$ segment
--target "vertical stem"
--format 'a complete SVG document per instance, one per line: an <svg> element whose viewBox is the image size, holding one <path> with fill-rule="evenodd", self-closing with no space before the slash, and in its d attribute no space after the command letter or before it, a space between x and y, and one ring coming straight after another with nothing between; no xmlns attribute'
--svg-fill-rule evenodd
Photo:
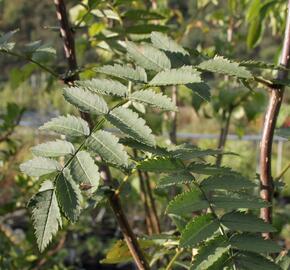
<svg viewBox="0 0 290 270"><path fill-rule="evenodd" d="M260 148L260 170L261 192L260 194L261 198L271 203L272 203L273 191L273 180L271 168L272 143L277 119L280 109L283 97L284 89L283 85L278 85L270 89L270 98L268 106L265 117ZM289 10L290 6L290 0L288 2L288 11L282 52L280 60L280 65L285 67L289 67L290 47L290 14ZM272 206L267 208L262 208L260 214L262 219L266 222L271 223L272 221ZM282 80L287 78L288 74L287 70L279 70L277 78ZM265 233L263 235L266 239L271 237L270 233Z"/></svg>
<svg viewBox="0 0 290 270"><path fill-rule="evenodd" d="M161 232L160 222L159 219L156 206L154 196L153 198L152 187L151 189L149 174L146 172L144 172L145 178L145 184L147 188L148 196L149 194L149 199L151 207L150 206L151 211L151 215L153 223L154 228L154 232L158 234L162 233Z"/></svg>
<svg viewBox="0 0 290 270"><path fill-rule="evenodd" d="M79 80L79 75L75 72L77 69L77 61L75 51L75 46L73 33L69 23L67 15L66 6L64 0L54 0L56 8L57 19L58 19L60 26L60 32L64 42L64 49L70 72L72 72L72 76L69 76L64 82L68 85L73 85L75 80ZM114 212L117 221L124 236L126 242L136 264L139 270L149 270L150 268L140 247L136 237L132 230L124 213L122 207L119 196L119 194L115 193L109 197L109 201L110 205ZM110 168L106 165L101 168L101 171L104 176L104 181L109 185L111 184L112 180ZM86 120L92 128L93 124L90 114L85 113L81 113L82 118Z"/></svg>
<svg viewBox="0 0 290 270"><path fill-rule="evenodd" d="M149 235L152 235L154 231L154 227L153 222L151 218L149 207L148 198L146 190L145 181L143 177L142 172L139 170L137 170L140 183L141 194L141 198L143 202L144 206L147 231Z"/></svg>
<svg viewBox="0 0 290 270"><path fill-rule="evenodd" d="M177 142L177 113L176 111L172 111L171 113L171 117L172 125L170 133L170 141L174 144L178 143ZM177 104L177 86L173 86L172 89L172 94L171 99L172 97L172 101L176 106Z"/></svg>
<svg viewBox="0 0 290 270"><path fill-rule="evenodd" d="M225 111L224 110L224 114L222 126L220 133L219 141L218 142L218 147L216 147L222 151L223 151L226 144L227 138L228 135L230 122L232 113L232 109L229 109L227 115ZM218 154L217 156L216 163L217 166L221 166L222 160L223 155L222 154Z"/></svg>

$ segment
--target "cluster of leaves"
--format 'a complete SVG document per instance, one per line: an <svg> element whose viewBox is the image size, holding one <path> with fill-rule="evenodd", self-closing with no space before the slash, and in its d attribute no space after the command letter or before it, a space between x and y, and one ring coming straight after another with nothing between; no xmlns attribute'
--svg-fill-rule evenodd
<svg viewBox="0 0 290 270"><path fill-rule="evenodd" d="M99 164L100 160L128 175L137 169L153 173L166 173L158 184L158 188L166 188L185 183L189 190L175 197L167 207L167 213L172 215L180 234L178 241L180 248L187 250L189 255L191 248L198 248L198 253L194 258L191 269L220 269L226 267L237 267L241 269L280 269L275 263L261 254L280 252L280 247L270 240L265 240L258 236L256 232L271 232L276 229L254 216L251 210L270 206L255 195L253 190L258 189L255 183L229 168L219 167L203 162L205 157L219 154L218 150L204 150L188 145L181 145L168 149L157 146L156 141L145 121L130 106L137 103L165 110L176 110L175 106L169 98L157 91L167 86L184 85L199 96L207 100L210 96L209 88L202 78L202 71L231 76L247 83L256 78L242 65L219 56L203 61L196 65L190 65L190 53L167 36L157 32L151 32L151 43L145 42L138 44L127 41L125 47L132 64L118 64L101 66L95 71L107 75L84 81L77 81L73 87L65 88L63 94L66 100L83 112L98 116L98 121L94 127L90 127L83 119L70 115L57 117L43 125L40 129L52 131L65 136L67 140L57 140L33 147L32 152L36 157L20 166L22 171L31 176L40 177L44 180L39 191L30 202L36 235L39 248L42 252L62 225L62 215L72 222L76 222L82 210L84 196L96 192L100 184ZM108 122L133 141L121 140L113 134L101 128L104 121ZM140 160L130 159L125 147L129 147L146 153L145 158ZM115 106L109 108L104 96L114 96L120 100ZM192 212L200 211L201 215L191 219Z"/></svg>

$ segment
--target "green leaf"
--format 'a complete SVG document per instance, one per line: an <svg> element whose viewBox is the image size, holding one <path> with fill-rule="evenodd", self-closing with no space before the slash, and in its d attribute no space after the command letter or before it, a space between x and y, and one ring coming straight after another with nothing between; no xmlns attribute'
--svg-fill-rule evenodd
<svg viewBox="0 0 290 270"><path fill-rule="evenodd" d="M198 69L199 68L205 71L209 71L215 73L219 73L223 74L240 78L248 79L252 78L252 74L244 67L239 65L239 63L231 61L230 60L220 56L215 56L214 58L209 60L205 61L198 65Z"/></svg>
<svg viewBox="0 0 290 270"><path fill-rule="evenodd" d="M172 213L180 215L190 213L190 212L202 210L208 208L209 206L208 202L204 199L200 191L196 189L192 189L191 191L182 193L183 194L178 195L171 201L170 202L167 208L167 213Z"/></svg>
<svg viewBox="0 0 290 270"><path fill-rule="evenodd" d="M119 140L117 137L110 133L105 131L100 130L95 132L88 138L86 145L93 151L99 154L101 158L110 163L115 165L127 167L128 165L128 156L123 146L119 143L118 144Z"/></svg>
<svg viewBox="0 0 290 270"><path fill-rule="evenodd" d="M140 142L138 142L130 138L121 138L120 141L123 145L130 147L148 154L148 152L154 154L152 155L161 156L169 156L167 149L162 147L156 146L155 147L149 146Z"/></svg>
<svg viewBox="0 0 290 270"><path fill-rule="evenodd" d="M138 114L127 108L122 107L118 107L109 112L111 113L109 113L106 117L111 124L112 124L121 131L127 136L128 136L135 140L148 145L151 146L155 146L155 139L151 132L152 132L150 128L146 125L146 123L144 119L138 117Z"/></svg>
<svg viewBox="0 0 290 270"><path fill-rule="evenodd" d="M129 42L126 43L127 47L127 51L129 55L137 64L138 65L148 70L151 70L159 72L165 69L170 69L171 67L171 63L165 53L153 47L148 44L136 45L135 43L127 41Z"/></svg>
<svg viewBox="0 0 290 270"><path fill-rule="evenodd" d="M174 159L158 157L159 158L153 158L145 160L139 163L137 166L138 169L145 171L160 173L164 172L165 173L169 173L178 171L182 171L185 169L184 168L181 163L180 163Z"/></svg>
<svg viewBox="0 0 290 270"><path fill-rule="evenodd" d="M189 55L189 54L185 49L172 39L165 34L158 32L152 32L151 35L151 41L153 45L157 48L167 51L175 53L179 53L183 55Z"/></svg>
<svg viewBox="0 0 290 270"><path fill-rule="evenodd" d="M208 269L212 266L224 255L228 253L230 247L226 240L225 240L223 236L218 236L213 239L209 241L208 241L198 249L198 253L194 256L194 260L192 264L190 269L193 270L201 270Z"/></svg>
<svg viewBox="0 0 290 270"><path fill-rule="evenodd" d="M234 247L240 250L261 253L275 253L280 252L282 248L278 245L272 240L268 239L269 240L265 240L262 236L247 234L239 234L232 236L230 239L230 244Z"/></svg>
<svg viewBox="0 0 290 270"><path fill-rule="evenodd" d="M211 175L221 174L230 173L232 172L230 168L217 166L212 164L204 163L199 163L193 162L188 166L188 170L190 170L190 171L198 174Z"/></svg>
<svg viewBox="0 0 290 270"><path fill-rule="evenodd" d="M42 130L46 130L53 131L57 133L65 135L70 137L74 137L85 136L89 135L90 131L89 127L87 122L82 119L81 118L70 115L66 116L60 116L56 118L51 119L50 121L46 123L41 127L39 128Z"/></svg>
<svg viewBox="0 0 290 270"><path fill-rule="evenodd" d="M190 66L186 66L176 69L172 69L163 71L157 74L149 83L149 85L154 86L176 85L184 85L192 83L200 83L201 81L200 72Z"/></svg>
<svg viewBox="0 0 290 270"><path fill-rule="evenodd" d="M286 252L288 253L284 252L281 252L278 257L277 257L275 261L276 261L276 263L280 266L282 270L289 270L290 268L290 251Z"/></svg>
<svg viewBox="0 0 290 270"><path fill-rule="evenodd" d="M132 256L125 241L121 240L118 240L109 250L106 255L106 259L101 260L101 263L106 264L114 264L127 262L133 260ZM146 249L152 247L152 241L148 240L138 239L138 243L141 249Z"/></svg>
<svg viewBox="0 0 290 270"><path fill-rule="evenodd" d="M261 219L251 214L244 213L240 212L232 212L226 214L222 216L221 221L222 224L231 230L233 230L245 232L274 232L277 230L270 224L265 222Z"/></svg>
<svg viewBox="0 0 290 270"><path fill-rule="evenodd" d="M210 88L206 83L202 82L198 83L191 83L186 85L186 87L193 91L193 93L204 100L209 102L211 97Z"/></svg>
<svg viewBox="0 0 290 270"><path fill-rule="evenodd" d="M249 180L243 176L237 173L229 173L231 174L227 174L215 175L205 179L201 182L200 186L203 190L208 191L221 189L226 190L233 190L248 189L252 189L256 187L257 187L255 183Z"/></svg>
<svg viewBox="0 0 290 270"><path fill-rule="evenodd" d="M247 44L248 48L253 48L258 45L262 35L263 29L262 20L264 19L260 16L259 16L250 22L247 37Z"/></svg>
<svg viewBox="0 0 290 270"><path fill-rule="evenodd" d="M128 99L132 100L146 104L150 105L150 106L159 108L166 111L173 111L177 110L176 106L175 105L169 97L160 93L155 93L154 91L150 89L146 89L146 90L137 91L131 94L130 98Z"/></svg>
<svg viewBox="0 0 290 270"><path fill-rule="evenodd" d="M66 100L70 103L77 107L79 110L87 113L99 115L106 114L108 111L108 107L104 99L101 97L86 90L76 87L68 87L70 88L65 88L63 94Z"/></svg>
<svg viewBox="0 0 290 270"><path fill-rule="evenodd" d="M208 149L203 150L193 145L186 143L174 147L170 149L169 154L174 158L182 159L183 160L187 160L195 158L202 158L208 156L214 156L222 152L220 150Z"/></svg>
<svg viewBox="0 0 290 270"><path fill-rule="evenodd" d="M63 173L58 176L56 180L56 193L58 202L63 212L68 219L72 222L76 222L80 214L81 208L81 204L82 198L80 190L77 184L73 180L69 170L67 168Z"/></svg>
<svg viewBox="0 0 290 270"><path fill-rule="evenodd" d="M163 177L158 181L157 186L158 188L162 188L179 185L181 184L193 182L194 178L191 174L186 171L181 171L179 172L175 172L169 175Z"/></svg>
<svg viewBox="0 0 290 270"><path fill-rule="evenodd" d="M246 252L239 252L235 258L235 261L237 265L240 269L247 270L281 270L281 268L273 262L263 256L260 255L256 253Z"/></svg>
<svg viewBox="0 0 290 270"><path fill-rule="evenodd" d="M217 220L211 215L213 214L206 214L199 216L195 217L192 221L187 224L186 228L182 231L180 241L180 245L181 247L192 248L194 247L202 241L204 241L208 238L212 236L218 229L219 228L219 224Z"/></svg>
<svg viewBox="0 0 290 270"><path fill-rule="evenodd" d="M26 174L30 176L38 177L52 173L56 172L61 170L61 165L55 160L42 157L35 157L33 159L21 164L20 167L21 171Z"/></svg>
<svg viewBox="0 0 290 270"><path fill-rule="evenodd" d="M86 191L91 194L96 191L99 185L100 176L98 167L93 160L88 152L84 151L79 151L75 157L72 161L70 166L72 178L73 178L75 182L80 183L82 187L84 187Z"/></svg>
<svg viewBox="0 0 290 270"><path fill-rule="evenodd" d="M145 71L142 67L136 67L136 69L133 68L125 65L114 64L113 66L111 65L106 65L99 68L95 71L99 72L112 76L128 80L131 80L137 82L147 82L147 75Z"/></svg>
<svg viewBox="0 0 290 270"><path fill-rule="evenodd" d="M47 181L42 184L40 191L30 200L29 206L32 210L32 214L33 226L35 231L35 235L37 240L38 247L41 253L45 249L52 239L52 237L56 234L58 230L62 225L60 210L57 201L53 185L51 181Z"/></svg>
<svg viewBox="0 0 290 270"><path fill-rule="evenodd" d="M76 85L84 88L92 92L94 92L98 94L107 95L113 95L117 96L124 97L128 95L128 91L127 87L118 81L110 79L105 79L93 78L95 79L80 81L76 81Z"/></svg>
<svg viewBox="0 0 290 270"><path fill-rule="evenodd" d="M57 141L46 142L48 143L43 143L33 147L32 148L31 150L34 155L44 157L58 157L62 156L71 155L73 154L75 150L73 145L70 142L62 140L55 140Z"/></svg>
<svg viewBox="0 0 290 270"><path fill-rule="evenodd" d="M228 193L224 195L214 195L211 200L212 203L215 207L220 208L228 209L249 208L253 208L251 209L267 207L270 205L265 201L261 200L260 198L256 198L252 196L248 196Z"/></svg>

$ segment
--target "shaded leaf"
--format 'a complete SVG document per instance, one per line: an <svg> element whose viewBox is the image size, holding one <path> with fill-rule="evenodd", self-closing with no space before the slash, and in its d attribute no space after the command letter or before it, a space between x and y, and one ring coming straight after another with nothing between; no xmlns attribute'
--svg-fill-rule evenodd
<svg viewBox="0 0 290 270"><path fill-rule="evenodd" d="M80 190L78 186L74 181L71 176L70 172L67 168L63 173L58 176L56 180L56 193L58 202L63 212L68 219L72 222L76 222L80 214L81 208L81 204L82 198Z"/></svg>
<svg viewBox="0 0 290 270"><path fill-rule="evenodd" d="M201 83L191 83L186 85L186 87L193 91L194 94L206 101L210 101L211 95L210 91L210 87L205 83L203 82L199 82Z"/></svg>
<svg viewBox="0 0 290 270"><path fill-rule="evenodd" d="M170 172L168 173L173 172L184 170L184 168L181 163L173 159L167 158L163 158L159 157L157 158L153 158L145 160L141 162L137 165L138 169L145 171L154 172L161 172L159 173L165 172L163 173Z"/></svg>
<svg viewBox="0 0 290 270"><path fill-rule="evenodd" d="M219 228L219 224L217 220L211 215L213 214L206 214L199 216L195 217L192 221L187 224L186 228L182 231L180 241L180 246L183 247L193 248L194 247L202 241L204 241L208 238L212 236L218 229Z"/></svg>
<svg viewBox="0 0 290 270"><path fill-rule="evenodd" d="M209 267L213 266L222 256L228 253L230 247L226 240L225 240L223 236L218 236L209 241L205 243L198 249L198 253L194 256L194 259L190 269L193 270L200 270L209 269Z"/></svg>
<svg viewBox="0 0 290 270"><path fill-rule="evenodd" d="M232 230L247 232L273 232L277 230L270 224L265 222L261 219L251 214L244 213L240 212L231 212L233 213L228 213L222 216L221 221L222 224L228 228Z"/></svg>
<svg viewBox="0 0 290 270"><path fill-rule="evenodd" d="M188 170L190 170L190 171L198 174L211 175L222 174L226 173L230 173L232 172L230 168L226 167L222 167L211 164L205 163L199 163L193 162L188 166Z"/></svg>
<svg viewBox="0 0 290 270"><path fill-rule="evenodd" d="M186 171L181 171L179 172L175 172L169 175L163 177L158 181L157 186L158 188L162 188L179 185L181 184L193 182L194 178L191 174Z"/></svg>
<svg viewBox="0 0 290 270"><path fill-rule="evenodd" d="M183 194L178 195L171 201L170 202L167 208L167 213L172 213L180 215L185 214L187 214L191 212L200 210L208 208L209 206L208 202L204 199L200 191L196 189L192 189L191 191L182 193Z"/></svg>
<svg viewBox="0 0 290 270"><path fill-rule="evenodd" d="M236 235L235 235L230 238L230 242L232 246L240 250L255 252L260 253L274 253L279 252L281 251L281 247L276 244L273 240L266 240L260 236L248 234L238 234Z"/></svg>

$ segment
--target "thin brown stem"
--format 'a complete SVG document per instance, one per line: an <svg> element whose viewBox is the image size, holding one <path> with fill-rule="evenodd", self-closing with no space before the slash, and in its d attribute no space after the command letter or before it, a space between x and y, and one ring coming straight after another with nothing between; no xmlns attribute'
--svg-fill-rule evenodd
<svg viewBox="0 0 290 270"><path fill-rule="evenodd" d="M160 234L161 232L161 228L156 205L155 200L153 196L152 188L150 182L149 174L146 172L144 172L145 178L145 184L147 188L147 192L149 196L149 199L151 207L150 206L152 221L153 221L154 231L155 233Z"/></svg>
<svg viewBox="0 0 290 270"><path fill-rule="evenodd" d="M171 125L170 136L170 141L174 144L178 143L177 142L177 113L176 111L172 111L171 114ZM172 97L172 101L176 106L177 104L177 99L178 95L177 90L177 86L173 86L172 89L172 94L171 99Z"/></svg>
<svg viewBox="0 0 290 270"><path fill-rule="evenodd" d="M276 124L283 98L284 89L285 88L281 85L274 87L270 88L270 98L268 107L265 116L261 142L260 149L260 164L261 198L265 200L270 203L272 203L273 197L273 178L272 176L271 165L272 147L274 132ZM287 68L289 66L290 50L290 11L289 13L290 5L290 0L288 2L288 12L285 32L282 53L280 61L280 65ZM272 223L272 206L266 208L262 208L260 213L261 217L265 222ZM277 78L281 80L287 79L288 74L287 70L279 70ZM263 235L266 239L271 237L270 233L265 233Z"/></svg>
<svg viewBox="0 0 290 270"><path fill-rule="evenodd" d="M223 151L226 144L227 138L229 131L230 122L232 114L232 110L231 108L226 112L225 110L223 114L222 125L217 148L222 151ZM218 166L220 166L222 162L222 160L223 154L221 153L217 155L216 164Z"/></svg>
<svg viewBox="0 0 290 270"><path fill-rule="evenodd" d="M75 80L79 80L79 74L76 72L78 67L77 62L75 51L75 46L73 33L69 23L67 14L66 7L64 0L54 0L56 8L57 19L58 19L60 26L60 32L64 42L64 46L65 56L68 62L69 72L73 76L68 76L64 82L68 85L73 85ZM113 195L109 196L109 202L112 209L115 215L117 221L124 236L126 242L136 264L139 270L149 270L150 268L140 247L136 237L131 228L125 215L123 211L118 193L114 193ZM103 176L105 182L110 186L112 181L110 169L107 165L103 165L100 169ZM86 120L89 123L90 127L93 127L93 122L90 115L85 113L81 113L82 118Z"/></svg>

